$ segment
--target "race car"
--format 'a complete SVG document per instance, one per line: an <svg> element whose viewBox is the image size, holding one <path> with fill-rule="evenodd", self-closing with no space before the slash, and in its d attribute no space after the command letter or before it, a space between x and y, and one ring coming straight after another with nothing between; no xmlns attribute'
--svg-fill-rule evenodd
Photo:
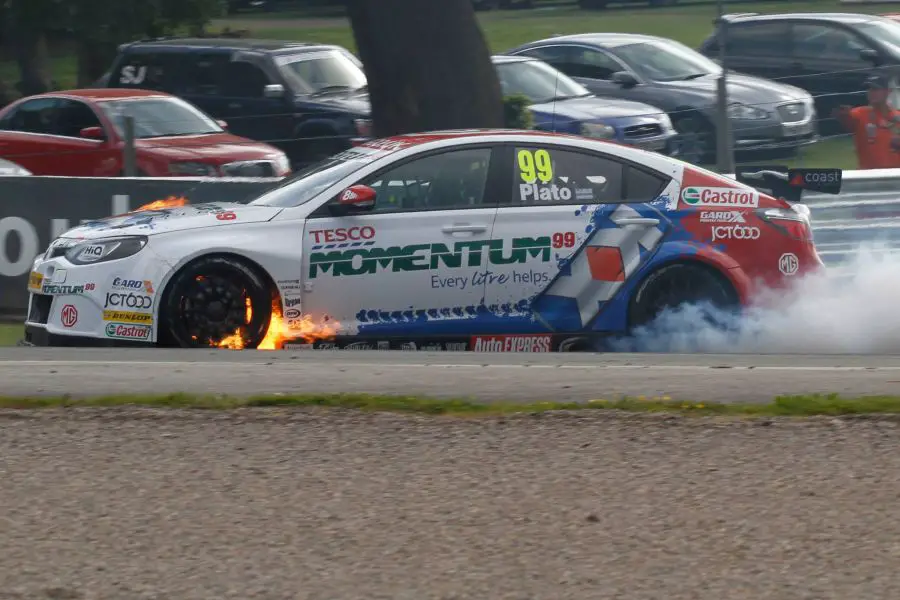
<svg viewBox="0 0 900 600"><path fill-rule="evenodd" d="M534 131L468 130L397 136L365 143L309 167L246 204L215 203L142 210L82 224L54 240L33 265L25 341L34 345L157 345L174 347L410 349L538 352L573 349L601 335L622 335L653 321L664 308L702 301L729 311L750 304L760 289L781 286L823 265L814 247L807 206L755 188L798 187L793 171L763 168L737 175L755 186L655 153L600 140Z"/></svg>

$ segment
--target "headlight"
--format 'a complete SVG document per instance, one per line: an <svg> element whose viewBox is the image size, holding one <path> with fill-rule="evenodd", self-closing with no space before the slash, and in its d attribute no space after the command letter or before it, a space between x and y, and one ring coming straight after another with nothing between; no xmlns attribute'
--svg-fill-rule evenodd
<svg viewBox="0 0 900 600"><path fill-rule="evenodd" d="M273 157L273 163L275 170L277 174L289 174L291 171L291 167L290 162L288 158L285 154L281 153Z"/></svg>
<svg viewBox="0 0 900 600"><path fill-rule="evenodd" d="M600 123L584 123L581 127L581 132L583 136L604 139L610 139L616 137L616 131L614 127Z"/></svg>
<svg viewBox="0 0 900 600"><path fill-rule="evenodd" d="M169 164L168 170L172 175L185 176L214 177L218 175L215 167L204 163L192 162L176 162Z"/></svg>
<svg viewBox="0 0 900 600"><path fill-rule="evenodd" d="M728 118L742 120L759 120L768 118L770 114L766 111L752 106L749 106L744 104L736 103L730 105L728 111Z"/></svg>
<svg viewBox="0 0 900 600"><path fill-rule="evenodd" d="M372 119L354 119L354 125L356 129L357 135L361 137L371 137L372 133Z"/></svg>
<svg viewBox="0 0 900 600"><path fill-rule="evenodd" d="M138 252L147 244L148 240L147 236L126 236L128 237L109 238L94 240L75 245L66 252L65 256L68 261L75 265L84 265L124 258L134 255Z"/></svg>

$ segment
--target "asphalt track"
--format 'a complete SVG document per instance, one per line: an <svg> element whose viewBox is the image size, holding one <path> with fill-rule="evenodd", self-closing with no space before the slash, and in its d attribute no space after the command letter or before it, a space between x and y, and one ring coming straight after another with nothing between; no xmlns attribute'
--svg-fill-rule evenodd
<svg viewBox="0 0 900 600"><path fill-rule="evenodd" d="M483 401L585 401L626 396L668 397L674 400L734 402L768 402L780 394L837 393L851 396L885 394L900 395L900 357L775 355L580 354L494 354L381 351L317 351L137 350L18 348L0 349L0 394L39 396L69 394L75 398L108 394L208 393L238 395L285 393L344 393L403 394L477 399Z"/></svg>

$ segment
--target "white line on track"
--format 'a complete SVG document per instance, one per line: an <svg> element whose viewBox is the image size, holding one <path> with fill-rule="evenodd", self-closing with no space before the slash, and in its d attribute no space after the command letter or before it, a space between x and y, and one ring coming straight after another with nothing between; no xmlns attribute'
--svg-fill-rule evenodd
<svg viewBox="0 0 900 600"><path fill-rule="evenodd" d="M434 363L394 364L376 362L366 363L342 363L334 363L333 367L340 369L352 368L385 369L432 368L467 369L514 369L627 370L648 370L700 371L717 370L730 371L739 370L768 371L900 371L900 366L855 366L851 367L837 366L781 366L707 365L619 365L585 364L574 365L558 364L545 365L489 364ZM20 361L0 361L0 368L22 366L40 366L48 368L57 367L89 366L93 367L102 366L113 368L124 366L169 366L177 368L183 368L201 365L205 367L218 367L230 369L241 366L257 366L274 367L279 366L294 367L298 365L309 366L311 363L279 362L262 361L258 362L200 361L91 361L85 360L63 361ZM326 367L324 363L314 363L319 366Z"/></svg>

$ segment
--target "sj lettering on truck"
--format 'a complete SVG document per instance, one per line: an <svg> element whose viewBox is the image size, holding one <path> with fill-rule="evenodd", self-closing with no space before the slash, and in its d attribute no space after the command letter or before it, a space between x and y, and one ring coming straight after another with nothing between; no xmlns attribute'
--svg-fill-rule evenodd
<svg viewBox="0 0 900 600"><path fill-rule="evenodd" d="M405 246L358 248L310 253L309 278L314 279L320 275L339 276L370 275L386 271L399 272L476 267L487 265L500 265L521 264L534 260L538 262L549 262L552 257L551 236L514 238L510 240L482 240L457 242L451 246L442 243L414 244Z"/></svg>

